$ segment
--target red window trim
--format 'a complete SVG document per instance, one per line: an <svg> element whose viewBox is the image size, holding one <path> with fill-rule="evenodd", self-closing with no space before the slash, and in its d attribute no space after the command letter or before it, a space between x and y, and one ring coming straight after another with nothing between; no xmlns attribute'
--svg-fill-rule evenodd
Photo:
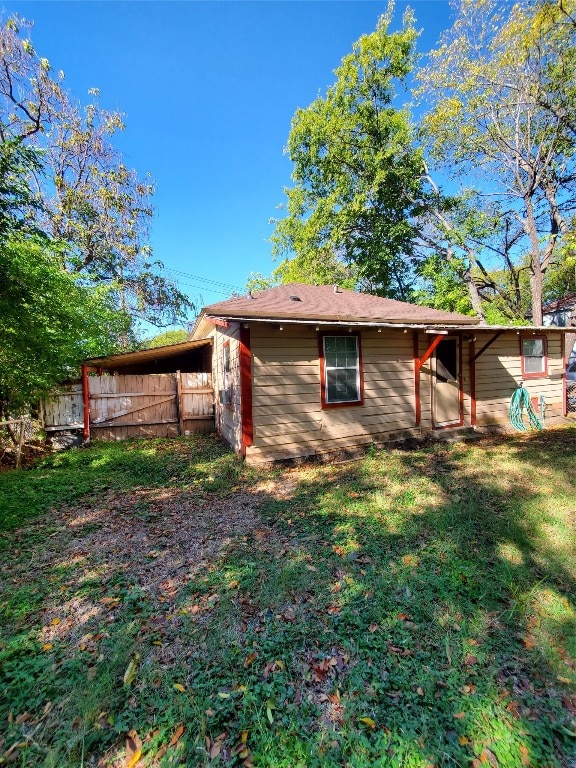
<svg viewBox="0 0 576 768"><path fill-rule="evenodd" d="M361 332L342 333L337 331L324 331L318 333L318 337L320 368L321 398L322 409L327 409L349 407L356 407L364 405L364 383L362 357ZM353 336L357 338L358 352L359 378L360 399L356 401L351 401L332 403L326 401L326 380L324 354L324 336Z"/></svg>
<svg viewBox="0 0 576 768"><path fill-rule="evenodd" d="M521 363L522 379L524 380L542 378L548 378L548 362L547 345L548 339L545 334L520 334L520 351ZM543 356L544 362L544 371L540 372L526 372L524 362L523 341L530 339L543 339L543 348L544 352Z"/></svg>

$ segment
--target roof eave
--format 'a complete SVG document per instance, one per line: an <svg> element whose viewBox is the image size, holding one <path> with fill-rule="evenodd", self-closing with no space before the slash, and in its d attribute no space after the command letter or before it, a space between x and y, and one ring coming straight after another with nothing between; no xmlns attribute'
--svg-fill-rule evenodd
<svg viewBox="0 0 576 768"><path fill-rule="evenodd" d="M573 329L550 326L515 326L493 325L482 325L477 318L471 318L472 322L468 324L460 323L450 323L433 321L411 322L403 320L394 321L354 320L342 318L336 320L323 318L311 319L288 318L272 316L260 317L227 314L225 315L207 315L206 320L215 319L246 323L280 323L294 325L308 325L331 326L337 325L351 327L402 328L416 330L431 330L436 329L462 331L467 330L476 332L485 331L550 332L568 332Z"/></svg>

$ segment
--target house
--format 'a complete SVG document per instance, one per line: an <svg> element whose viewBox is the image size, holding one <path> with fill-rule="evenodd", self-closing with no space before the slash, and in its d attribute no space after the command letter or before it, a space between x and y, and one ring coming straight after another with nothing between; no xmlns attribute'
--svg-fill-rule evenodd
<svg viewBox="0 0 576 768"><path fill-rule="evenodd" d="M576 310L576 293L571 293L543 305L543 317L544 325L548 325L560 327L574 327L576 324L576 318L573 319L573 314Z"/></svg>
<svg viewBox="0 0 576 768"><path fill-rule="evenodd" d="M251 462L326 454L437 431L507 424L510 396L522 381L535 401L544 398L547 416L565 412L565 371L562 352L562 328L482 326L476 318L341 289L336 286L288 284L207 306L201 311L191 337L195 340L211 338L213 345L213 377L216 399L216 428L225 439Z"/></svg>
<svg viewBox="0 0 576 768"><path fill-rule="evenodd" d="M545 326L556 326L570 329L570 333L566 334L565 355L567 369L566 374L567 381L566 388L566 402L567 412L576 413L576 293L571 293L543 305L543 321Z"/></svg>

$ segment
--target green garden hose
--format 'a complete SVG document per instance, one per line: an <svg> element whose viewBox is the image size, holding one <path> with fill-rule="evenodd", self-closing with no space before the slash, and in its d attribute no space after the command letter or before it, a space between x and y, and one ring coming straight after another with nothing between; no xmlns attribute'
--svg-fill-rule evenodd
<svg viewBox="0 0 576 768"><path fill-rule="evenodd" d="M514 392L511 398L509 410L509 421L516 430L524 431L528 428L524 421L524 409L527 413L530 428L541 430L543 429L543 425L533 408L529 392L521 386L518 386Z"/></svg>

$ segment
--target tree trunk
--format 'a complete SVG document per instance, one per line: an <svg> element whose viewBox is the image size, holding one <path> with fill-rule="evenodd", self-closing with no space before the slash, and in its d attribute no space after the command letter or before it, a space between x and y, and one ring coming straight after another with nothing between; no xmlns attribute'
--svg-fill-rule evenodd
<svg viewBox="0 0 576 768"><path fill-rule="evenodd" d="M526 216L523 223L524 228L530 240L531 248L531 270L530 279L532 311L532 321L535 326L543 326L542 298L542 271L540 257L540 246L531 197L528 193L524 198L526 212Z"/></svg>

